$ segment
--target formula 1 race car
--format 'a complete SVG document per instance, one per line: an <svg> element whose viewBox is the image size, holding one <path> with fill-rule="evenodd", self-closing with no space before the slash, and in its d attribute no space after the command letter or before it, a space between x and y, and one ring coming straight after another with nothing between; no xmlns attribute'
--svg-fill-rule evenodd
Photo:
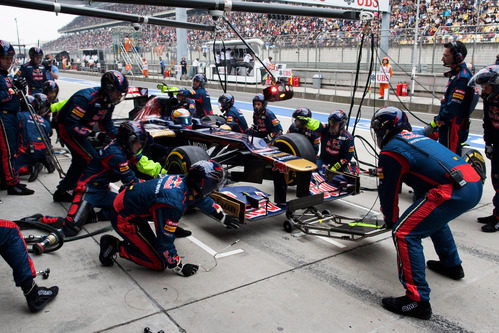
<svg viewBox="0 0 499 333"><path fill-rule="evenodd" d="M165 161L166 168L169 173L185 173L192 163L206 159L213 159L223 164L229 171L229 179L235 182L240 181L260 183L265 179L274 180L274 199L276 203L286 203L287 185L297 185L297 197L309 195L309 185L312 173L316 169L315 160L315 153L309 141L302 134L292 133L278 137L271 146L261 138L231 131L217 126L217 116L211 116L201 120L194 118L192 128L183 127L165 119L165 109L169 105L171 98L155 96L147 101L141 110L135 113L133 120L141 122L154 139L154 143L163 146L172 148Z"/></svg>
<svg viewBox="0 0 499 333"><path fill-rule="evenodd" d="M241 222L258 219L286 212L286 198L288 187L296 185L296 197L301 198L323 192L324 200L332 200L359 192L359 177L330 171L318 172L315 162L316 154L311 144L305 136L297 133L291 133L280 136L270 145L261 138L228 130L224 125L225 121L224 117L212 115L201 119L192 118L192 127L181 126L169 120L175 101L170 92L169 96L153 96L144 100L142 93L143 102L130 112L130 119L141 122L154 140L154 144L169 148L165 161L165 166L169 173L185 173L192 164L200 160L213 159L224 165L227 170L231 182L239 182L262 183L264 179L273 180L274 190L274 197L271 202L269 194L251 186L231 186L220 189L213 198L228 212L239 217Z"/></svg>

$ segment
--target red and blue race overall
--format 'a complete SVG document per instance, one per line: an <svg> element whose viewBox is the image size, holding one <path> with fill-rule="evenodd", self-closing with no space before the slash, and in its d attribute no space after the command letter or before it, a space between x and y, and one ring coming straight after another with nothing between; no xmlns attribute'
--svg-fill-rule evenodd
<svg viewBox="0 0 499 333"><path fill-rule="evenodd" d="M64 223L75 223L76 216L80 208L84 202L89 203L91 208L102 208L101 213L106 219L110 219L114 214L113 203L117 193L110 191L109 184L119 181L126 185L132 184L139 181L134 172L130 169L128 160L125 153L119 144L114 139L110 144L98 151L98 157L93 159L84 171L79 180L73 194L73 200ZM79 225L87 221L77 221ZM135 157L133 157L131 163L135 162Z"/></svg>
<svg viewBox="0 0 499 333"><path fill-rule="evenodd" d="M179 175L165 175L165 176L129 186L126 190L119 193L114 202L114 208L117 214L112 220L113 227L124 239L119 248L120 257L128 259L138 264L154 270L162 271L166 268L175 268L180 260L174 245L175 231L180 219L188 207L196 206L203 212L219 220L224 217L223 209L209 197L195 200L191 191L184 182L184 177ZM154 221L157 236L155 236L148 223L149 219Z"/></svg>
<svg viewBox="0 0 499 333"><path fill-rule="evenodd" d="M499 93L490 99L484 99L484 116L483 120L484 136L483 136L486 146L492 146L491 173L492 182L495 192L493 200L494 209L493 214L499 223Z"/></svg>
<svg viewBox="0 0 499 333"><path fill-rule="evenodd" d="M13 186L19 183L18 176L14 166L14 156L18 148L18 123L17 114L20 109L20 102L14 90L13 86L12 77L9 76L7 71L0 69L0 177L4 177L7 185Z"/></svg>
<svg viewBox="0 0 499 333"><path fill-rule="evenodd" d="M467 68L466 64L463 62L454 69L446 74L449 78L445 92L441 102L439 113L435 118L435 122L442 122L438 129L439 142L446 147L460 156L462 148L460 144L467 140L469 129L469 121L470 107L472 96L471 90L467 86L472 74Z"/></svg>
<svg viewBox="0 0 499 333"><path fill-rule="evenodd" d="M36 93L43 93L43 86L44 82L48 80L47 76L47 72L43 65L40 64L35 66L31 61L21 66L19 70L16 74L16 76L20 76L25 78L28 86L28 94L32 95Z"/></svg>
<svg viewBox="0 0 499 333"><path fill-rule="evenodd" d="M226 124L230 126L232 131L240 133L246 133L248 129L248 126L243 114L242 113L239 109L232 105L225 115L226 121L228 123Z"/></svg>
<svg viewBox="0 0 499 333"><path fill-rule="evenodd" d="M34 122L29 111L23 111L18 113L19 126L20 130L20 140L15 163L16 169L17 170L31 166L38 162L44 161L46 156L48 153L46 146ZM49 121L42 117L43 116L36 115L41 130L44 131L46 138L52 137L52 129Z"/></svg>
<svg viewBox="0 0 499 333"><path fill-rule="evenodd" d="M195 112L192 116L197 118L201 118L205 116L213 114L210 97L206 89L202 87L197 87L199 88L191 90L185 89L181 89L179 93L182 96L186 97L195 101Z"/></svg>
<svg viewBox="0 0 499 333"><path fill-rule="evenodd" d="M397 252L399 275L400 280L406 290L406 296L415 301L429 301L430 289L425 278L425 261L421 242L422 238L430 237L441 262L446 268L462 264L458 253L448 222L475 206L480 200L482 193L482 184L481 179L472 166L442 145L426 137L407 131L403 131L392 138L383 148L379 156L378 174L380 181L378 191L386 225L392 227L392 234ZM398 195L402 182L413 188L415 195L415 202L399 217ZM450 171L461 173L466 184L457 185L450 177Z"/></svg>
<svg viewBox="0 0 499 333"><path fill-rule="evenodd" d="M22 235L17 225L13 222L0 219L0 254L6 261L13 270L13 274L16 285L20 287L27 283L32 285L33 278L36 277L36 272L32 261L28 254L27 248Z"/></svg>
<svg viewBox="0 0 499 333"><path fill-rule="evenodd" d="M57 188L61 191L73 190L84 169L97 154L96 150L89 141L88 137L97 124L102 132L103 131L115 138L117 131L112 122L112 113L114 110L114 105L110 104L104 104L100 95L100 87L81 89L72 96L57 114L57 130L60 138L66 145L70 151L72 156L71 164L66 174L65 178L61 180Z"/></svg>

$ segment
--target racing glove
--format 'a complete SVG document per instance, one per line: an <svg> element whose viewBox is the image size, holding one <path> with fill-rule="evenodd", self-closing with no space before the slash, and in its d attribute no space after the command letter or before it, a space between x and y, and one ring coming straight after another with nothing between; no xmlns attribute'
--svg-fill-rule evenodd
<svg viewBox="0 0 499 333"><path fill-rule="evenodd" d="M330 168L331 171L340 171L347 162L347 160L345 159L341 159L341 160L337 162L332 166Z"/></svg>
<svg viewBox="0 0 499 333"><path fill-rule="evenodd" d="M485 154L487 158L491 160L493 156L493 146L491 145L486 145L485 148Z"/></svg>
<svg viewBox="0 0 499 333"><path fill-rule="evenodd" d="M305 124L306 128L315 131L320 127L320 122L321 121L310 118L310 117L299 116L296 118L302 120Z"/></svg>
<svg viewBox="0 0 499 333"><path fill-rule="evenodd" d="M27 82L25 78L20 76L16 76L13 80L13 85L19 90L24 92L25 91L27 86Z"/></svg>
<svg viewBox="0 0 499 333"><path fill-rule="evenodd" d="M231 229L236 229L240 228L240 226L239 219L236 217L228 214L224 214L224 216L220 221L226 228Z"/></svg>
<svg viewBox="0 0 499 333"><path fill-rule="evenodd" d="M183 265L179 260L177 267L176 265L174 268L171 268L175 273L181 276L188 277L194 275L198 271L199 267L198 265L192 264L187 264Z"/></svg>
<svg viewBox="0 0 499 333"><path fill-rule="evenodd" d="M424 127L424 134L426 137L430 137L438 130L437 127L438 127L437 123L433 120L430 124Z"/></svg>

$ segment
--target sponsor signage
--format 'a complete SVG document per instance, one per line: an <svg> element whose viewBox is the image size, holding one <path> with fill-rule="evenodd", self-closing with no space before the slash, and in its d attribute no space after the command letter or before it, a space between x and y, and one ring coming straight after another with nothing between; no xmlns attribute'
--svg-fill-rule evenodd
<svg viewBox="0 0 499 333"><path fill-rule="evenodd" d="M358 10L378 11L385 12L390 12L389 0L286 0L286 2L294 2L303 4L314 5L326 6L340 8L344 8Z"/></svg>

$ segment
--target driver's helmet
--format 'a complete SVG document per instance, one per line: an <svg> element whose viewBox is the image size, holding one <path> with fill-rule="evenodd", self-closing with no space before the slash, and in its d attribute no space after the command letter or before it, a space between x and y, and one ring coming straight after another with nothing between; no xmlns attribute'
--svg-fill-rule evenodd
<svg viewBox="0 0 499 333"><path fill-rule="evenodd" d="M187 110L183 108L179 108L179 109L174 110L171 115L172 121L176 124L181 125L183 128L187 128L191 129L192 127L192 117L191 113Z"/></svg>

